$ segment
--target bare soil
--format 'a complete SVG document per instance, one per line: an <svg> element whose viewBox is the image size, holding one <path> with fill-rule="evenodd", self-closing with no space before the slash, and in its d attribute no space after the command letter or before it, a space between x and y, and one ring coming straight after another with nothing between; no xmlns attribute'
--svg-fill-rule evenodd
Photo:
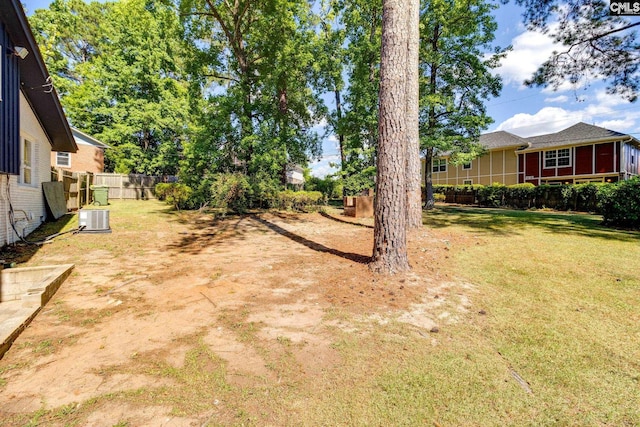
<svg viewBox="0 0 640 427"><path fill-rule="evenodd" d="M0 362L0 425L19 425L42 416L42 425L129 426L182 426L235 423L239 404L224 399L241 396L228 391L271 387L296 377L303 393L313 393L313 383L340 363L340 354L333 345L338 334L359 332L353 318L372 325L393 320L408 323L435 344L442 334L436 333L468 310L473 287L447 277L449 247L469 244L439 230L419 230L410 236L411 273L391 277L372 274L367 266L372 244L372 221L343 217L338 210L303 214L270 212L220 218L201 212L170 213L157 202L137 202L154 204L141 216L111 214L112 234L69 234L38 250L25 265L39 265L73 262L77 267L60 289ZM187 379L171 372L186 372L190 360L194 350L215 356L207 361L219 360L224 367L224 378L218 379L227 389L204 399ZM284 416L253 407L247 396L242 410L250 412L256 424L280 425ZM135 397L158 389L157 399ZM206 362L198 364L198 372L207 372ZM185 386L194 388L194 397L185 394ZM171 394L184 397L175 401L166 397Z"/></svg>

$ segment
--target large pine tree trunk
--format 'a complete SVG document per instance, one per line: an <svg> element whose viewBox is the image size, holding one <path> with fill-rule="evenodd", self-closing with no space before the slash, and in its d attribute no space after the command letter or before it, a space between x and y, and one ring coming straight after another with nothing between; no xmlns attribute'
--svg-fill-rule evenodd
<svg viewBox="0 0 640 427"><path fill-rule="evenodd" d="M421 174L419 128L419 49L420 37L419 32L420 10L420 0L407 0L407 12L408 44L407 87L406 121L407 125L407 165L406 169L407 219L407 227L415 229L422 226Z"/></svg>
<svg viewBox="0 0 640 427"><path fill-rule="evenodd" d="M407 0L383 0L383 21L380 71L379 120L379 138L376 187L374 233L374 244L371 268L375 271L386 273L394 273L409 270L407 253L406 230L406 137L406 82L408 30L407 25Z"/></svg>

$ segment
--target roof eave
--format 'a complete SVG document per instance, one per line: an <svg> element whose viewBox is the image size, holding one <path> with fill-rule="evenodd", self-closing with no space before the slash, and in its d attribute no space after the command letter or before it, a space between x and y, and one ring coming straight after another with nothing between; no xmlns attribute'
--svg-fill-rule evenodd
<svg viewBox="0 0 640 427"><path fill-rule="evenodd" d="M631 136L629 135L619 135L619 136L603 138L597 138L589 140L578 140L561 144L555 145L548 145L540 147L536 147L535 143L530 145L527 149L516 150L519 152L533 152L559 149L582 146L592 145L596 144L613 142L620 141L624 142L635 141L636 145L640 145L640 143Z"/></svg>
<svg viewBox="0 0 640 427"><path fill-rule="evenodd" d="M50 85L50 79L47 69L36 42L21 4L18 0L7 0L0 3L0 11L6 18L5 24L12 40L14 46L23 46L30 52L22 61L19 68L22 92L36 115L54 151L71 152L76 152L77 148L68 122L54 87Z"/></svg>

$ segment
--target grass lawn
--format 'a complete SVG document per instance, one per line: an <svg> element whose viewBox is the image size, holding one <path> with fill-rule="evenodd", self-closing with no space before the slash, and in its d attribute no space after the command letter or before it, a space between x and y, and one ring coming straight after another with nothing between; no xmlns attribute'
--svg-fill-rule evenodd
<svg viewBox="0 0 640 427"><path fill-rule="evenodd" d="M424 215L425 227L472 237L473 244L452 249L450 273L475 286L473 310L466 321L446 328L444 339L433 347L419 338L405 340L399 347L397 336L411 336L403 326L381 328L371 337L346 341L341 345L350 363L344 382L326 391L330 398L322 424L331 425L331 420L349 420L348 425L476 425L480 426L501 425L589 425L640 426L640 234L603 228L598 216L555 213L440 207Z"/></svg>
<svg viewBox="0 0 640 427"><path fill-rule="evenodd" d="M265 321L252 321L260 305L256 298L210 316L211 325L202 325L203 332L178 338L181 344L189 348L182 365L170 365L162 359L138 359L110 368L118 373L144 372L163 385L109 393L75 404L13 416L0 425L85 425L91 414L111 403L131 408L161 404L172 409L172 415L201 420L198 425L385 426L530 426L553 425L594 426L640 426L640 233L600 227L600 217L589 215L446 207L442 206L424 214L425 234L447 249L434 267L440 279L425 279L425 294L437 309L437 299L468 300L468 304L445 306L457 320L447 323L442 311L432 310L440 331L425 331L400 321L381 307L366 314L349 310L339 304L323 302L322 325L304 331L330 343L336 361L314 374L296 356L309 345L281 335L271 341L264 338ZM139 233L152 232L162 237L190 221L187 213L175 214L151 201L141 205L113 203L112 222L123 236L140 240ZM243 385L228 380L229 365L214 352L226 350L205 345L202 337L215 328L235 334L235 340L265 361L270 374ZM261 238L262 245L276 240L267 229L243 233L232 245L256 245L252 239ZM321 239L319 221L312 230L305 229L306 214L279 224L283 227L299 226L306 239ZM93 240L68 238L58 243L69 253L92 251ZM104 239L99 250L123 252L131 242ZM325 269L356 269L352 262L337 257L327 258ZM232 231L233 218L211 224L200 216L198 226L225 227ZM385 287L400 286L416 278L380 278ZM414 266L425 260L419 256L433 249L427 247L410 254ZM136 425L125 416L99 425ZM296 290L303 293L319 292L317 284ZM224 413L213 406L213 400L225 402ZM0 401L11 376L0 384ZM280 239L299 251L306 249L296 243ZM0 375L17 368L0 365ZM75 223L71 221L54 231L71 229ZM266 282L272 271L263 269L261 274ZM120 311L100 321L117 320ZM216 240L224 256L223 236ZM208 230L201 238L220 235ZM323 245L330 247L336 243L323 240ZM303 313L318 306L312 303ZM388 321L374 320L384 315ZM371 232L360 226L358 232Z"/></svg>
<svg viewBox="0 0 640 427"><path fill-rule="evenodd" d="M640 234L600 227L597 216L536 212L445 208L424 215L427 227L476 236L476 244L456 249L451 267L457 276L477 286L475 305L485 313L467 324L460 324L452 336L449 347L427 357L417 354L389 371L383 383L422 401L412 407L431 408L443 425L526 425L640 425ZM526 386L512 380L517 377L526 380Z"/></svg>

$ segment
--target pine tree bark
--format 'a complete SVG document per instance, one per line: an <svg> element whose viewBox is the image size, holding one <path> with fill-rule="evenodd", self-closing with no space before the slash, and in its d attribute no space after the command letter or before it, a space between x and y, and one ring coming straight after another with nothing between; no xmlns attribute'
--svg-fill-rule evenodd
<svg viewBox="0 0 640 427"><path fill-rule="evenodd" d="M420 0L407 0L407 17L408 39L407 87L406 92L407 97L406 110L407 136L406 188L407 200L407 228L412 229L422 228L422 203L419 128L419 53L420 37L419 32L420 10Z"/></svg>
<svg viewBox="0 0 640 427"><path fill-rule="evenodd" d="M383 0L382 44L380 69L379 116L379 136L376 187L376 196L374 204L374 244L371 267L374 271L391 274L409 270L407 251L406 232L407 215L406 210L406 165L407 143L406 123L407 55L408 51L407 0Z"/></svg>

